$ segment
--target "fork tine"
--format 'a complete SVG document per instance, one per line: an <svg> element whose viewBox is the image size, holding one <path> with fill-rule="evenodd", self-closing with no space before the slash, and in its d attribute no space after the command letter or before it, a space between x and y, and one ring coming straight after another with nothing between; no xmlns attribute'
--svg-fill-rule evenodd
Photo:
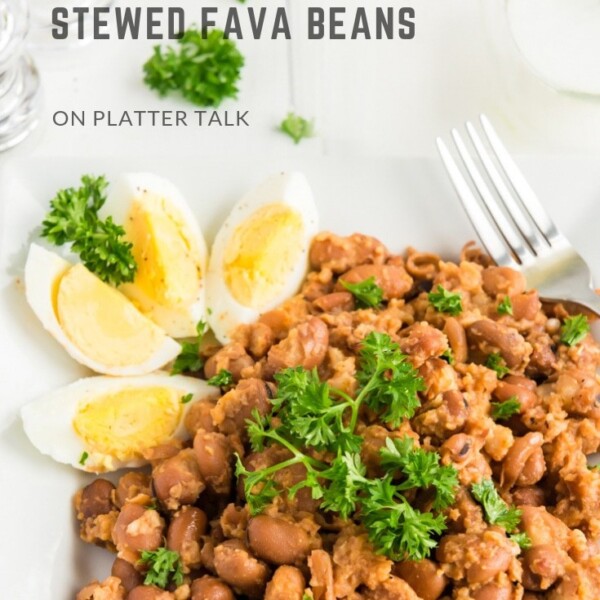
<svg viewBox="0 0 600 600"><path fill-rule="evenodd" d="M482 244L490 256L497 264L510 266L518 268L516 261L512 258L504 240L497 232L486 216L442 139L438 137L436 141L439 152L449 177L458 195L462 205Z"/></svg>
<svg viewBox="0 0 600 600"><path fill-rule="evenodd" d="M536 254L540 254L543 247L547 244L546 240L531 224L527 218L511 192L494 164L479 135L471 122L467 122L466 127L474 147L489 177L508 212L522 235ZM504 231L502 226L499 228Z"/></svg>
<svg viewBox="0 0 600 600"><path fill-rule="evenodd" d="M556 226L539 201L536 194L529 185L522 173L507 151L487 117L483 113L480 118L482 125L491 146L494 151L512 186L518 195L523 205L533 222L549 243L556 237L560 235Z"/></svg>
<svg viewBox="0 0 600 600"><path fill-rule="evenodd" d="M531 256L528 250L524 245L521 239L515 231L512 225L499 207L497 202L481 175L469 153L466 146L457 130L453 128L452 136L457 149L463 161L464 165L472 180L474 185L486 206L497 228L514 254L516 255L521 263L526 262Z"/></svg>

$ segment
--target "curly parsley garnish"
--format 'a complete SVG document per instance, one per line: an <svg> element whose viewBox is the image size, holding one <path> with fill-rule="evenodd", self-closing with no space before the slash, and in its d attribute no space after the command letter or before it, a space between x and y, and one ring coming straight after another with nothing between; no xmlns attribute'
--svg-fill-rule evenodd
<svg viewBox="0 0 600 600"><path fill-rule="evenodd" d="M493 419L497 421L502 420L506 420L514 415L519 413L521 409L521 404L516 396L512 396L504 402L491 402L491 415Z"/></svg>
<svg viewBox="0 0 600 600"><path fill-rule="evenodd" d="M357 308L374 308L379 307L383 300L383 291L381 287L376 284L375 277L369 277L369 278L357 283L353 283L347 282L341 279L339 281L342 286L354 296L356 302Z"/></svg>
<svg viewBox="0 0 600 600"><path fill-rule="evenodd" d="M258 514L282 492L276 486L275 474L282 469L298 464L305 468L305 478L288 489L287 493L291 498L302 488L309 488L313 498L322 500L322 509L337 513L346 520L357 511L377 552L399 561L407 557L417 560L425 557L436 544L436 538L445 528L444 516L420 511L412 507L404 495L405 490L418 488L431 489L434 494L433 510L438 511L453 503L458 474L453 467L440 466L438 454L414 447L410 439L388 440L381 452L382 464L389 471L383 478L369 479L360 455L362 439L355 432L361 407L366 406L380 414L380 418L396 427L403 419L412 417L418 404L417 392L423 389L423 382L396 344L385 334L372 332L364 339L359 356L357 377L360 387L354 398L320 380L317 372L296 368L285 369L275 375L278 387L271 415L262 418L256 410L247 422L247 430L252 449L259 453L268 444L276 444L290 451L290 457L280 463L254 471L246 469L238 456L235 475L244 478L245 496L252 514ZM334 457L329 464L316 457L310 450L331 452ZM398 473L404 478L397 482Z"/></svg>
<svg viewBox="0 0 600 600"><path fill-rule="evenodd" d="M590 326L587 318L584 314L579 314L565 319L561 329L560 341L568 346L572 346L582 341L586 336L590 330Z"/></svg>
<svg viewBox="0 0 600 600"><path fill-rule="evenodd" d="M283 370L274 376L278 386L277 396L271 402L283 424L280 430L297 444L322 450L346 449L355 450L360 446L360 438L352 433L358 418L358 412L362 399L353 399L340 392L330 389L328 384L320 381L317 370L307 371L300 367ZM343 423L345 414L350 416L348 424Z"/></svg>
<svg viewBox="0 0 600 600"><path fill-rule="evenodd" d="M499 353L491 353L487 358L485 364L486 367L493 370L497 373L498 378L501 379L511 371L507 368L503 358Z"/></svg>
<svg viewBox="0 0 600 600"><path fill-rule="evenodd" d="M231 385L233 382L233 376L231 372L225 369L221 369L217 374L207 380L207 384L219 387L223 387Z"/></svg>
<svg viewBox="0 0 600 600"><path fill-rule="evenodd" d="M394 561L410 559L419 560L426 558L437 545L436 539L446 528L444 517L440 515L435 516L430 512L422 512L412 507L406 498L398 492L398 487L393 485L392 481L387 477L383 479L368 480L367 494L361 503L361 520L367 530L369 538L378 553L384 554Z"/></svg>
<svg viewBox="0 0 600 600"><path fill-rule="evenodd" d="M144 585L154 585L165 590L169 584L172 583L178 586L183 584L183 568L180 556L178 552L162 547L156 550L150 551L141 551L141 558L139 562L148 568L144 581Z"/></svg>
<svg viewBox="0 0 600 600"><path fill-rule="evenodd" d="M511 300L507 294L497 306L497 313L500 315L513 315L513 308Z"/></svg>
<svg viewBox="0 0 600 600"><path fill-rule="evenodd" d="M171 370L171 375L175 375L183 373L198 373L202 368L204 363L199 353L201 342L208 328L207 323L200 319L196 327L197 335L197 339L192 342L181 342L181 351L175 360Z"/></svg>
<svg viewBox="0 0 600 600"><path fill-rule="evenodd" d="M433 508L437 510L443 509L451 505L454 500L455 490L458 485L457 471L453 466L440 466L440 457L437 453L425 451L421 448L414 448L414 441L409 436L401 439L386 438L386 447L381 449L381 464L384 469L392 471L398 468L406 478L397 488L404 490L414 488L433 488L435 492Z"/></svg>
<svg viewBox="0 0 600 600"><path fill-rule="evenodd" d="M431 305L439 312L455 316L459 315L463 311L461 298L460 294L451 292L445 289L442 285L438 284L436 290L428 293L428 299Z"/></svg>
<svg viewBox="0 0 600 600"><path fill-rule="evenodd" d="M416 392L425 390L422 378L418 377L414 367L407 361L407 357L401 353L399 347L388 335L377 332L371 332L363 341L359 356L359 369L356 376L362 387L357 399L364 403L374 411L380 413L380 418L393 427L397 427L403 419L412 417L420 403Z"/></svg>
<svg viewBox="0 0 600 600"><path fill-rule="evenodd" d="M224 99L237 97L238 90L237 85L244 62L244 58L237 48L235 42L224 37L223 31L214 29L204 35L197 28L189 28L177 41L178 47L168 47L163 50L160 46L155 46L152 57L144 64L144 82L162 96L177 90L189 101L199 106L219 106Z"/></svg>
<svg viewBox="0 0 600 600"><path fill-rule="evenodd" d="M312 121L309 121L302 117L290 111L280 125L280 131L286 134L293 139L295 144L298 144L302 139L312 137L314 134L314 126Z"/></svg>
<svg viewBox="0 0 600 600"><path fill-rule="evenodd" d="M513 506L509 507L500 496L497 491L491 479L482 479L481 481L472 485L471 490L473 496L483 507L486 519L491 525L497 525L504 528L508 532L513 532L517 527L520 521L521 515L521 511L517 508Z"/></svg>
<svg viewBox="0 0 600 600"><path fill-rule="evenodd" d="M101 220L97 214L106 201L105 190L108 184L104 176L83 175L80 188L68 188L60 190L50 202L51 209L43 221L41 235L55 245L60 246L71 242L71 250L79 255L84 265L102 280L113 285L132 281L136 271L136 264L131 250L132 244L123 240L125 233L124 229L113 222L112 217Z"/></svg>

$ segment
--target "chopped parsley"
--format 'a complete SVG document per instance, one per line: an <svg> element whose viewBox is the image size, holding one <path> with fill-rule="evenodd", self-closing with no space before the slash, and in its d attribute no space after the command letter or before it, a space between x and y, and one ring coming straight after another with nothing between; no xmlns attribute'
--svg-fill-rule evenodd
<svg viewBox="0 0 600 600"><path fill-rule="evenodd" d="M513 315L513 308L511 300L507 294L497 306L497 313L501 315Z"/></svg>
<svg viewBox="0 0 600 600"><path fill-rule="evenodd" d="M436 311L454 316L458 315L463 311L461 297L459 293L453 293L445 289L442 285L438 284L436 290L428 293L428 299L430 303L435 309Z"/></svg>
<svg viewBox="0 0 600 600"><path fill-rule="evenodd" d="M237 456L236 475L243 479L246 500L253 515L259 513L281 493L276 484L275 474L282 469L299 464L305 469L305 477L286 491L291 498L301 489L308 488L313 498L322 500L323 510L337 513L344 520L357 512L377 552L396 560L411 559L418 560L427 556L437 543L436 538L445 530L445 519L439 511L453 503L458 474L452 466L440 466L439 454L414 447L410 439L388 439L382 452L382 465L389 471L383 478L369 479L360 454L362 439L356 432L359 411L363 405L378 413L381 419L396 428L403 419L412 417L419 403L417 392L423 389L423 381L387 334L372 332L363 341L359 355L357 377L359 388L354 398L321 381L316 370L308 371L300 367L284 369L275 375L278 387L271 414L263 417L256 410L247 422L247 431L253 451L260 452L269 444L276 444L289 450L290 457L280 463L249 472ZM411 506L404 494L407 489L431 489L434 495L432 512L423 512ZM306 449L329 452L335 457L330 463L324 462ZM398 482L395 477L399 472L404 479Z"/></svg>
<svg viewBox="0 0 600 600"><path fill-rule="evenodd" d="M207 384L219 387L223 387L231 385L233 382L233 376L231 372L225 369L221 369L217 374L207 380Z"/></svg>
<svg viewBox="0 0 600 600"><path fill-rule="evenodd" d="M219 106L224 99L237 97L238 89L237 85L245 61L234 41L225 38L223 31L214 28L207 33L192 27L186 30L177 41L178 46L164 48L155 45L151 58L143 65L144 81L148 87L157 91L160 96L164 96L173 91L179 91L187 100L199 106Z"/></svg>
<svg viewBox="0 0 600 600"><path fill-rule="evenodd" d="M440 357L451 365L455 365L455 358L454 356L451 348L447 348L440 356Z"/></svg>
<svg viewBox="0 0 600 600"><path fill-rule="evenodd" d="M347 282L341 279L339 280L342 286L354 296L356 302L357 308L374 308L379 307L383 300L383 291L381 287L376 284L375 277L369 277L369 278L357 283L353 283Z"/></svg>
<svg viewBox="0 0 600 600"><path fill-rule="evenodd" d="M498 378L501 379L510 372L505 363L503 359L499 353L491 353L487 358L485 364L486 367L493 370L497 373Z"/></svg>
<svg viewBox="0 0 600 600"><path fill-rule="evenodd" d="M526 550L532 547L532 542L527 533L523 532L515 533L509 535L509 539L514 542L518 544L521 550Z"/></svg>
<svg viewBox="0 0 600 600"><path fill-rule="evenodd" d="M186 404L190 402L193 398L193 394L191 393L189 393L181 397L181 402L182 404Z"/></svg>
<svg viewBox="0 0 600 600"><path fill-rule="evenodd" d="M149 503L145 505L145 508L148 510L158 510L159 507L158 506L157 499L153 497L149 502Z"/></svg>
<svg viewBox="0 0 600 600"><path fill-rule="evenodd" d="M504 402L491 402L491 414L493 419L497 421L502 420L506 420L514 415L519 413L521 409L521 404L516 396L512 396Z"/></svg>
<svg viewBox="0 0 600 600"><path fill-rule="evenodd" d="M89 455L87 451L83 451L79 460L79 464L83 466L86 462L89 457Z"/></svg>
<svg viewBox="0 0 600 600"><path fill-rule="evenodd" d="M488 523L502 527L508 532L513 532L517 527L520 522L521 512L519 509L513 506L509 507L499 495L491 479L482 479L481 481L472 485L471 490L473 496L482 506Z"/></svg>
<svg viewBox="0 0 600 600"><path fill-rule="evenodd" d="M568 346L572 346L582 341L586 336L590 330L590 326L587 318L584 314L579 314L565 319L561 329L560 341Z"/></svg>
<svg viewBox="0 0 600 600"><path fill-rule="evenodd" d="M208 328L207 323L200 319L196 327L197 339L192 342L181 342L181 353L176 357L171 370L171 375L175 375L183 373L197 373L202 369L204 362L199 353L202 340Z"/></svg>
<svg viewBox="0 0 600 600"><path fill-rule="evenodd" d="M132 244L124 240L125 230L108 217L104 220L99 218L98 213L106 201L105 190L108 184L104 176L83 175L79 188L68 188L59 190L50 202L51 209L43 221L41 235L57 247L70 243L72 251L79 255L85 267L95 274L103 281L115 286L133 280L137 268L132 252Z"/></svg>
<svg viewBox="0 0 600 600"><path fill-rule="evenodd" d="M144 585L153 585L165 589L172 583L178 586L183 584L183 567L179 553L165 547L161 547L156 550L150 551L145 550L141 552L141 558L139 562L143 565L148 568L144 581Z"/></svg>
<svg viewBox="0 0 600 600"><path fill-rule="evenodd" d="M312 137L314 134L314 126L312 121L309 121L302 117L290 111L280 125L280 131L286 134L293 139L295 144L298 144L302 139Z"/></svg>

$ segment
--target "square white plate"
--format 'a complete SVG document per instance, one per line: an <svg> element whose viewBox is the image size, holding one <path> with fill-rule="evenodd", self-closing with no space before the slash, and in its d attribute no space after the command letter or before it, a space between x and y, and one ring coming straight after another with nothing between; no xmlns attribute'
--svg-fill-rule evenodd
<svg viewBox="0 0 600 600"><path fill-rule="evenodd" d="M77 184L82 173L106 174L109 180L124 171L151 171L171 179L182 189L199 220L209 243L230 208L243 192L277 170L294 169L304 171L313 187L321 217L321 227L342 234L358 231L377 236L396 252L410 245L456 257L463 243L475 237L438 161L429 160L307 159L232 156L219 159L180 158L132 159L126 162L108 159L62 160L23 159L6 166L0 180L0 511L3 529L0 538L0 577L2 581L2 597L11 600L68 600L90 579L107 577L112 559L105 551L88 546L79 540L71 503L73 492L92 478L42 456L32 447L23 433L18 408L40 395L86 374L43 329L26 303L20 278L28 245L47 210L49 201L57 189ZM523 169L554 219L588 261L600 283L600 159L551 159L520 159Z"/></svg>

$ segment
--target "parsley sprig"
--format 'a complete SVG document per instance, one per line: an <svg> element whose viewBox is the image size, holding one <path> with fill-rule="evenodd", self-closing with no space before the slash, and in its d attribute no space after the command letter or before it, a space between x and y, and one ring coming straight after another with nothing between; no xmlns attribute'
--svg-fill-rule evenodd
<svg viewBox="0 0 600 600"><path fill-rule="evenodd" d="M244 487L247 501L252 514L258 514L280 493L272 476L279 470L298 464L304 464L307 473L305 479L286 490L291 498L302 488L310 488L313 499L322 499L321 509L339 514L341 518L347 519L358 510L370 540L378 553L384 554L393 560L403 560L407 558L418 560L425 558L437 544L435 537L446 529L443 515L420 511L412 507L403 494L405 490L419 488L435 488L434 510L440 510L452 504L457 483L457 473L453 467L439 467L437 454L421 451L409 455L401 464L394 463L393 468L400 468L405 477L404 483L396 484L391 473L382 478L370 479L366 477L366 469L358 452L339 453L329 466L305 454L276 432L257 425L263 432L263 438L275 441L291 451L292 457L285 461L258 471L247 471L238 456L236 475L244 477ZM431 478L435 467L422 477L417 476L424 455L431 455L424 462L437 465L437 472L441 474L440 480L434 482ZM398 452L397 442L410 446L406 440L393 440L387 449L394 448L394 453ZM257 441L255 429L253 440Z"/></svg>
<svg viewBox="0 0 600 600"><path fill-rule="evenodd" d="M161 547L156 550L150 551L142 551L140 562L148 568L144 581L144 585L153 585L165 589L171 582L178 586L183 584L183 568L180 555L177 551L170 550L165 547Z"/></svg>
<svg viewBox="0 0 600 600"><path fill-rule="evenodd" d="M445 289L442 285L438 284L436 290L428 293L428 299L431 305L439 312L455 316L459 315L462 311L462 302L460 294L451 292Z"/></svg>
<svg viewBox="0 0 600 600"><path fill-rule="evenodd" d="M520 522L521 514L521 510L513 506L509 507L499 495L491 479L484 479L472 485L471 490L474 497L482 506L488 523L502 527L508 532L514 532Z"/></svg>
<svg viewBox="0 0 600 600"><path fill-rule="evenodd" d="M591 329L586 316L582 314L579 314L565 319L561 329L560 341L568 346L572 346L582 341Z"/></svg>
<svg viewBox="0 0 600 600"><path fill-rule="evenodd" d="M207 323L201 319L196 326L197 337L195 341L181 343L181 352L176 358L171 369L171 375L175 375L183 373L197 373L202 369L204 362L199 353L200 345L205 334L208 329Z"/></svg>
<svg viewBox="0 0 600 600"><path fill-rule="evenodd" d="M159 46L154 47L152 56L144 65L144 82L162 96L177 90L189 101L199 106L219 106L225 98L236 98L238 91L237 84L245 61L234 41L225 38L222 30L214 29L205 34L193 27L186 30L177 41L178 47L168 47L164 49Z"/></svg>
<svg viewBox="0 0 600 600"><path fill-rule="evenodd" d="M414 367L407 361L407 357L401 353L399 347L388 335L377 332L371 332L363 341L359 356L359 369L356 376L358 381L362 388L357 398L371 409L379 414L382 421L396 428L404 418L411 418L420 404L416 393L425 389L422 378L418 377ZM354 419L353 426L357 423Z"/></svg>
<svg viewBox="0 0 600 600"><path fill-rule="evenodd" d="M278 386L278 392L272 403L282 423L280 430L295 443L320 450L356 450L360 445L361 438L352 434L358 417L358 412L363 399L359 395L355 400L338 390L331 389L327 383L321 382L317 370L307 371L300 367L283 370L274 376ZM350 417L346 425L344 417L349 413Z"/></svg>
<svg viewBox="0 0 600 600"><path fill-rule="evenodd" d="M364 405L377 412L383 421L396 428L403 419L412 417L419 404L417 393L425 388L423 382L396 343L386 334L371 331L364 339L359 354L357 380L361 386L355 398L320 381L317 370L310 372L300 368L285 369L274 376L279 389L272 403L277 412L286 435L296 442L320 450L357 450L362 439L354 434L360 409Z"/></svg>
<svg viewBox="0 0 600 600"><path fill-rule="evenodd" d="M246 499L253 514L259 513L280 493L276 481L277 471L299 464L305 467L306 477L286 491L291 498L301 489L309 488L314 499L321 499L321 509L337 513L345 520L357 513L377 551L397 560L410 557L416 560L426 557L436 544L435 537L445 529L444 516L420 511L410 505L403 493L409 489L431 489L435 493L433 508L436 512L452 503L457 482L457 474L453 467L440 466L438 455L413 447L410 439L388 440L381 452L382 464L389 471L383 478L369 479L360 455L361 438L355 432L361 405L380 413L380 417L397 426L403 418L410 418L418 405L417 392L422 389L423 383L394 342L385 334L373 332L364 339L359 356L357 377L360 387L354 398L320 380L316 370L308 371L301 368L286 369L275 375L278 387L271 414L262 418L255 410L252 420L247 420L247 429L252 449L258 453L270 444L277 444L288 451L289 457L280 463L255 471L248 470L238 456L236 470L237 477L243 477ZM322 457L324 451L335 457L326 462Z"/></svg>
<svg viewBox="0 0 600 600"><path fill-rule="evenodd" d="M286 134L293 139L295 144L298 144L302 139L312 137L314 134L314 127L313 122L306 119L290 111L280 125L280 131Z"/></svg>
<svg viewBox="0 0 600 600"><path fill-rule="evenodd" d="M376 284L375 277L370 277L363 281L355 283L347 282L341 279L339 281L343 287L353 295L355 299L358 308L375 308L380 306L383 300L383 291L381 287Z"/></svg>
<svg viewBox="0 0 600 600"><path fill-rule="evenodd" d="M387 438L385 447L380 452L382 458L381 463L382 467L387 470L400 469L406 478L397 488L404 490L414 488L432 488L436 491L432 508L439 510L451 505L454 499L454 491L458 485L457 470L450 465L446 466L440 466L440 456L434 452L428 452L420 448L413 448L414 442L409 436L401 439Z"/></svg>
<svg viewBox="0 0 600 600"><path fill-rule="evenodd" d="M497 421L502 420L506 420L514 415L519 413L521 409L521 404L516 396L512 396L503 402L491 402L491 415L493 419Z"/></svg>
<svg viewBox="0 0 600 600"><path fill-rule="evenodd" d="M102 280L115 286L133 280L136 270L136 264L131 250L132 244L123 240L125 230L114 222L111 216L102 221L97 214L106 201L105 191L108 184L104 176L83 175L79 188L70 187L58 191L56 195L50 202L51 209L43 221L41 235L55 245L60 246L71 243L71 250L79 255L84 265Z"/></svg>
<svg viewBox="0 0 600 600"><path fill-rule="evenodd" d="M429 555L430 551L438 545L435 536L439 536L446 528L443 515L434 515L429 512L422 512L412 507L406 498L398 492L399 488L393 485L390 479L387 477L383 479L368 480L367 494L361 503L361 519L368 532L369 539L379 553L384 554L394 561L410 559L421 560Z"/></svg>

